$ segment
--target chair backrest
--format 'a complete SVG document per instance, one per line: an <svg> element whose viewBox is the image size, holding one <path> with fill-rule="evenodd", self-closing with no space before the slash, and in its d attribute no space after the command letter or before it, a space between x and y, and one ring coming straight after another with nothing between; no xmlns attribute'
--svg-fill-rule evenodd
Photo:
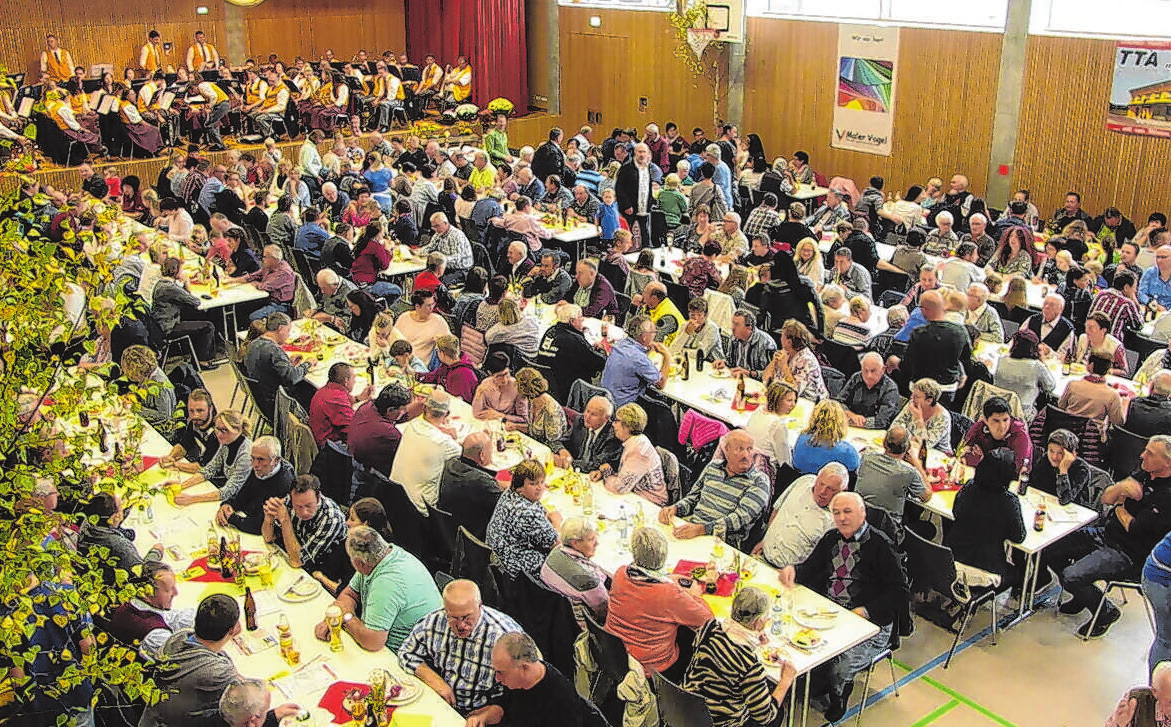
<svg viewBox="0 0 1171 727"><path fill-rule="evenodd" d="M487 272L490 278L495 275L495 268L485 245L478 241L471 241L473 256L473 265L483 267ZM475 227L474 222L471 227Z"/></svg>
<svg viewBox="0 0 1171 727"><path fill-rule="evenodd" d="M384 507L395 542L423 562L427 560L426 524L424 516L417 509L402 485L388 478L380 472L371 468L366 468L361 475L365 482L364 491L358 495L375 497Z"/></svg>
<svg viewBox="0 0 1171 727"><path fill-rule="evenodd" d="M1104 509L1101 503L1101 498L1102 494L1106 488L1114 484L1114 478L1108 471L1092 465L1088 465L1090 472L1090 478L1088 502L1077 502L1088 508L1098 510L1104 515Z"/></svg>
<svg viewBox="0 0 1171 727"><path fill-rule="evenodd" d="M299 318L303 311L316 308L317 304L314 296L311 290L300 273L295 273L296 282L293 302L295 315Z"/></svg>
<svg viewBox="0 0 1171 727"><path fill-rule="evenodd" d="M616 290L614 294L617 305L618 311L614 321L619 325L624 325L631 306L631 298L630 296Z"/></svg>
<svg viewBox="0 0 1171 727"><path fill-rule="evenodd" d="M243 394L244 403L236 408L235 403L236 394L233 392L232 407L240 412L242 416L250 419L261 412L256 402L251 382L245 374L236 360L229 358L229 366L235 382L236 390Z"/></svg>
<svg viewBox="0 0 1171 727"><path fill-rule="evenodd" d="M635 402L646 412L648 419L645 433L650 441L659 443L675 450L682 451L682 447L678 443L679 423L670 405L654 393L649 391L638 398Z"/></svg>
<svg viewBox="0 0 1171 727"><path fill-rule="evenodd" d="M736 309L735 301L730 295L708 288L703 294L709 305L709 318L719 329L723 333L731 335L732 316ZM760 311L757 307L757 318L759 324Z"/></svg>
<svg viewBox="0 0 1171 727"><path fill-rule="evenodd" d="M297 248L290 248L297 273L304 279L314 279L315 272L312 267L305 251Z"/></svg>
<svg viewBox="0 0 1171 727"><path fill-rule="evenodd" d="M667 289L668 297L678 308L685 317L688 315L688 308L691 298L690 289L679 283L664 280L663 283Z"/></svg>
<svg viewBox="0 0 1171 727"><path fill-rule="evenodd" d="M897 291L905 294L909 290L911 283L911 277L905 273L896 273L888 270L878 269L875 280L874 289L880 292L891 291Z"/></svg>
<svg viewBox="0 0 1171 727"><path fill-rule="evenodd" d="M285 434L288 444L282 443L282 455L291 465L295 474L300 475L309 473L318 452L317 446L311 430L306 421L301 419L295 412L288 412Z"/></svg>
<svg viewBox="0 0 1171 727"><path fill-rule="evenodd" d="M606 674L617 681L624 679L629 669L629 657L624 642L617 636L605 630L604 626L598 623L590 609L586 608L582 610L587 630L594 648L596 662L601 670Z"/></svg>
<svg viewBox="0 0 1171 727"><path fill-rule="evenodd" d="M473 326L468 324L464 324L461 330L460 336L461 344L461 351L469 356L476 367L481 369L487 352L487 346L485 340L484 333Z"/></svg>
<svg viewBox="0 0 1171 727"><path fill-rule="evenodd" d="M1036 452L1044 452L1049 434L1053 431L1060 428L1066 429L1078 436L1080 444L1079 454L1087 463L1098 466L1104 466L1106 454L1103 450L1104 433L1098 420L1075 415L1050 404L1038 412L1029 426L1029 435Z"/></svg>
<svg viewBox="0 0 1171 727"><path fill-rule="evenodd" d="M1122 478L1132 473L1139 463L1139 457L1149 441L1149 437L1142 437L1123 428L1116 427L1111 430L1111 448L1109 465L1111 470L1116 478Z"/></svg>
<svg viewBox="0 0 1171 727"><path fill-rule="evenodd" d="M1019 395L1014 391L1002 388L983 381L977 381L973 384L963 409L964 416L974 421L982 417L982 410L984 402L991 397L998 396L1007 400L1013 417L1020 419L1024 417Z"/></svg>
<svg viewBox="0 0 1171 727"><path fill-rule="evenodd" d="M1127 363L1127 371L1129 375L1133 377L1137 373L1140 362L1140 354L1136 351L1128 348L1124 349Z"/></svg>
<svg viewBox="0 0 1171 727"><path fill-rule="evenodd" d="M294 412L300 414L302 422L307 421L307 416L300 404L287 393L283 386L278 386L275 397L274 411L272 423L274 434L281 443L282 449L287 450L290 443L287 436L289 415Z"/></svg>
<svg viewBox="0 0 1171 727"><path fill-rule="evenodd" d="M956 569L954 557L951 549L927 540L910 528L906 528L903 549L906 555L906 566L913 593L925 593L930 589L949 597L953 596L953 586L956 580Z"/></svg>
<svg viewBox="0 0 1171 727"><path fill-rule="evenodd" d="M655 447L656 450L660 457L666 486L668 493L668 501L671 503L677 502L682 496L678 457L672 452L662 447Z"/></svg>
<svg viewBox="0 0 1171 727"><path fill-rule="evenodd" d="M427 522L431 534L437 542L431 549L439 555L439 560L445 569L449 569L453 560L457 545L458 535L458 527L452 514L441 509L436 506L429 506Z"/></svg>
<svg viewBox="0 0 1171 727"><path fill-rule="evenodd" d="M710 713L703 698L687 692L664 677L659 672L653 672L653 678L657 693L661 719L670 727L714 727Z"/></svg>
<svg viewBox="0 0 1171 727"><path fill-rule="evenodd" d="M549 394L559 403L565 403L566 393L561 386L555 368L548 365L534 361L530 364L534 369L541 373L548 385Z"/></svg>
<svg viewBox="0 0 1171 727"><path fill-rule="evenodd" d="M951 419L950 446L955 450L966 434L974 424L974 420L960 413L952 411L950 412Z"/></svg>
<svg viewBox="0 0 1171 727"><path fill-rule="evenodd" d="M1127 349L1137 352L1140 361L1144 361L1154 352L1163 350L1168 346L1165 341L1161 342L1157 340L1147 337L1136 331L1127 331L1124 338L1124 344ZM1134 370L1130 371L1133 375Z"/></svg>
<svg viewBox="0 0 1171 727"><path fill-rule="evenodd" d="M500 589L490 567L493 556L493 550L461 524L457 531L456 544L452 565L452 574L458 579L470 579L480 587L482 599L485 604L496 607L503 605Z"/></svg>
<svg viewBox="0 0 1171 727"><path fill-rule="evenodd" d="M1013 335L1018 331L1021 326L1021 324L1015 321L1006 319L1002 319L1001 322L1005 341L1011 341Z"/></svg>
<svg viewBox="0 0 1171 727"><path fill-rule="evenodd" d="M854 347L829 339L825 339L820 346L820 353L824 356L831 366L839 370L844 376L848 377L860 370L860 354Z"/></svg>
<svg viewBox="0 0 1171 727"><path fill-rule="evenodd" d="M836 398L844 387L846 382L846 377L844 373L836 368L828 367L823 367L821 372L829 394L830 399Z"/></svg>
<svg viewBox="0 0 1171 727"><path fill-rule="evenodd" d="M616 409L614 397L610 391L578 379L571 384L566 405L577 411L584 412L589 400L596 396L606 397Z"/></svg>

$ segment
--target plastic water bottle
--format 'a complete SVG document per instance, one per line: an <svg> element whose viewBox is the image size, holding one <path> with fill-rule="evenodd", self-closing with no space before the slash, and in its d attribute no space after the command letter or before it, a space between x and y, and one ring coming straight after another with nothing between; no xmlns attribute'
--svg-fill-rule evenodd
<svg viewBox="0 0 1171 727"><path fill-rule="evenodd" d="M630 534L630 525L626 510L625 505L619 505L619 518L618 523L620 536L622 540L623 547L626 547L628 543Z"/></svg>
<svg viewBox="0 0 1171 727"><path fill-rule="evenodd" d="M784 607L782 597L779 593L775 596L771 612L771 632L774 637L781 638L783 631Z"/></svg>

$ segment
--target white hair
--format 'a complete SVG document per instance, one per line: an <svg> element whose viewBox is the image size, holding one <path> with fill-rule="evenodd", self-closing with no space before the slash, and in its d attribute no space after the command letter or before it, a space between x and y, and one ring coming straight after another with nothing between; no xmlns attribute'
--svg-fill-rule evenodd
<svg viewBox="0 0 1171 727"><path fill-rule="evenodd" d="M229 726L236 727L246 724L257 717L263 717L267 710L269 699L267 682L259 679L244 678L236 681L226 688L219 701L219 713Z"/></svg>
<svg viewBox="0 0 1171 727"><path fill-rule="evenodd" d="M945 221L949 223L954 223L954 217L950 212L946 211L942 211L937 215L936 220L937 224L939 222Z"/></svg>
<svg viewBox="0 0 1171 727"><path fill-rule="evenodd" d="M317 272L316 277L319 284L336 285L340 282L340 277L333 269L327 268L322 268Z"/></svg>
<svg viewBox="0 0 1171 727"><path fill-rule="evenodd" d="M990 294L987 287L981 283L973 283L967 288L967 293L975 295L980 298L982 302L986 302Z"/></svg>
<svg viewBox="0 0 1171 727"><path fill-rule="evenodd" d="M842 491L835 495L831 500L830 505L833 506L833 503L841 499L848 499L856 506L863 509L865 508L865 503L862 497L859 493L851 491Z"/></svg>
<svg viewBox="0 0 1171 727"><path fill-rule="evenodd" d="M985 223L989 222L988 221L987 217L981 213L974 213L969 218L969 224L977 220L977 219Z"/></svg>
<svg viewBox="0 0 1171 727"><path fill-rule="evenodd" d="M818 477L824 475L828 477L838 477L844 486L848 483L849 473L846 467L840 463L835 461L825 464L818 472Z"/></svg>
<svg viewBox="0 0 1171 727"><path fill-rule="evenodd" d="M325 182L322 186L322 192L328 191L332 191L336 192L338 188L334 182Z"/></svg>
<svg viewBox="0 0 1171 727"><path fill-rule="evenodd" d="M252 451L259 449L263 449L269 452L272 457L279 458L282 454L281 441L274 436L266 435L257 438L252 444Z"/></svg>
<svg viewBox="0 0 1171 727"><path fill-rule="evenodd" d="M582 316L582 312L581 307L575 304L567 304L557 309L556 316L559 323L569 323Z"/></svg>
<svg viewBox="0 0 1171 727"><path fill-rule="evenodd" d="M570 517L563 522L560 533L563 541L566 543L570 543L582 540L590 534L597 531L595 523L592 518L579 517Z"/></svg>
<svg viewBox="0 0 1171 727"><path fill-rule="evenodd" d="M283 252L279 246L274 244L271 244L264 247L264 252L269 254L275 259L279 261L283 261Z"/></svg>

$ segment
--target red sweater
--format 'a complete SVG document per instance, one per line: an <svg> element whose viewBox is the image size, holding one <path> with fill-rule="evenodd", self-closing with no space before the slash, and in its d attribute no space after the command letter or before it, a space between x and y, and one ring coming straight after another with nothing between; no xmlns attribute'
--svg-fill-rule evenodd
<svg viewBox="0 0 1171 727"><path fill-rule="evenodd" d="M451 395L464 399L469 405L473 401L476 389L479 383L475 373L474 365L468 354L462 352L460 361L452 365L442 363L432 372L422 374L417 378L420 382L440 385Z"/></svg>
<svg viewBox="0 0 1171 727"><path fill-rule="evenodd" d="M610 604L605 629L623 639L630 655L641 663L649 676L652 671L662 672L672 666L679 656L676 640L678 626L684 626L696 629L714 617L710 607L700 598L686 591L672 581L653 581L637 574L632 579L627 566L622 566L614 573L610 595Z"/></svg>

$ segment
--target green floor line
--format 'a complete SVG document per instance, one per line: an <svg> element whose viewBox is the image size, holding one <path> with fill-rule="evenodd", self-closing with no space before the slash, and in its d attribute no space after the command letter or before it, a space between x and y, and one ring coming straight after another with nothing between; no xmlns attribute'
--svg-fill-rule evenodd
<svg viewBox="0 0 1171 727"><path fill-rule="evenodd" d="M926 684L944 693L973 710L1004 727L1018 727L1014 723L1000 716L989 709L984 707L954 690L927 676L924 676L920 679Z"/></svg>
<svg viewBox="0 0 1171 727"><path fill-rule="evenodd" d="M1018 727L1014 723L939 682L929 676L923 675L917 681L921 681L927 685L951 697L954 703L949 703L940 708L941 714L951 710L957 704L962 704L1004 727ZM915 724L911 727L921 727L940 716L934 712ZM892 661L895 666L904 671L909 672L915 671L912 667L896 659Z"/></svg>
<svg viewBox="0 0 1171 727"><path fill-rule="evenodd" d="M921 719L913 723L910 727L925 727L935 721L961 704L958 700L954 699L937 708Z"/></svg>

